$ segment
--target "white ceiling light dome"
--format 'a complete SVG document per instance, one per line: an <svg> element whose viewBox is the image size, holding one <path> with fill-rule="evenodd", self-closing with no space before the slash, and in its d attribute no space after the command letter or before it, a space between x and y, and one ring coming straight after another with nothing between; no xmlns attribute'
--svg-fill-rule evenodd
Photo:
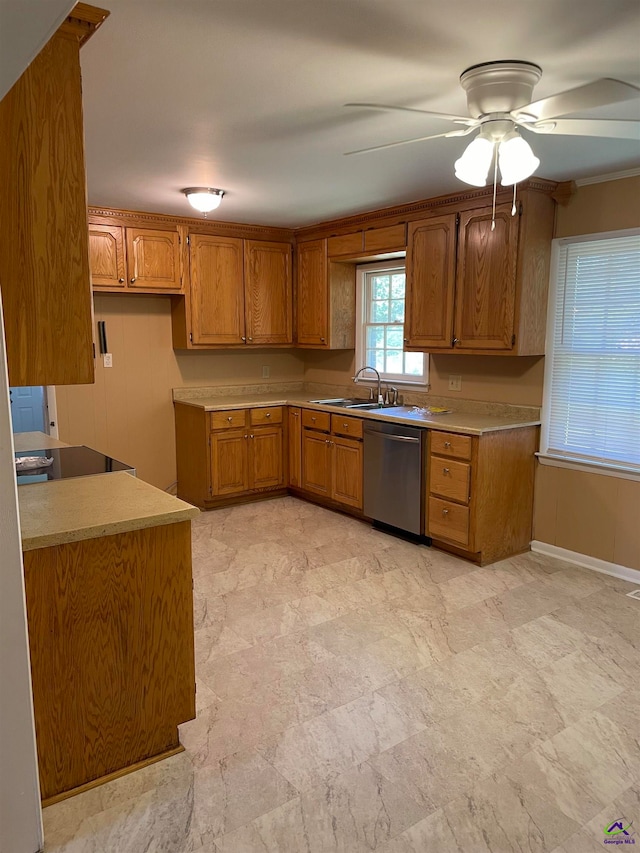
<svg viewBox="0 0 640 853"><path fill-rule="evenodd" d="M540 164L539 158L535 156L528 142L514 129L500 142L498 152L498 160L501 177L501 182L503 186L516 184L530 177L536 170Z"/></svg>
<svg viewBox="0 0 640 853"><path fill-rule="evenodd" d="M220 189L208 187L190 187L182 190L192 207L200 212L205 214L214 210L219 207L225 192Z"/></svg>

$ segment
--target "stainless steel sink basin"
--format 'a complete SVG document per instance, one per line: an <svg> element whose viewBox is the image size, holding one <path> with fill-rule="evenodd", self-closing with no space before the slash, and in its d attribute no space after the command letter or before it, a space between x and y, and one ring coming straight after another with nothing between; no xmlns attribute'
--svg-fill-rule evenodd
<svg viewBox="0 0 640 853"><path fill-rule="evenodd" d="M321 405L327 405L345 408L365 410L370 410L379 408L383 408L377 403L360 398L326 398L328 399L312 400L309 402Z"/></svg>

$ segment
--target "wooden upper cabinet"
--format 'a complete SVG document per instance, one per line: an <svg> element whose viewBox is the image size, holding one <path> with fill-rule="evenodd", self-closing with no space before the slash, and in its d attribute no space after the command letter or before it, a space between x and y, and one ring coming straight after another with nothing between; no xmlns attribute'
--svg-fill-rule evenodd
<svg viewBox="0 0 640 853"><path fill-rule="evenodd" d="M327 243L327 247L328 257L353 256L362 255L364 248L364 236L362 231L358 231L350 234L333 236L328 238Z"/></svg>
<svg viewBox="0 0 640 853"><path fill-rule="evenodd" d="M512 216L510 205L498 206L495 213L495 227L492 231L493 218L491 208L463 212L460 217L456 290L455 344L458 349L488 349L504 350L513 348L518 242L520 219L519 215Z"/></svg>
<svg viewBox="0 0 640 853"><path fill-rule="evenodd" d="M396 225L369 229L364 232L364 251L366 255L374 255L382 253L404 251L407 245L407 228L405 223L401 223Z"/></svg>
<svg viewBox="0 0 640 853"><path fill-rule="evenodd" d="M177 230L170 231L133 228L126 228L128 283L131 288L180 291L181 286L179 256L179 236Z"/></svg>
<svg viewBox="0 0 640 853"><path fill-rule="evenodd" d="M447 349L451 348L453 337L456 232L456 213L411 223L409 227L406 266L406 299L405 344L406 348Z"/></svg>
<svg viewBox="0 0 640 853"><path fill-rule="evenodd" d="M302 347L336 349L347 349L355 347L355 264L329 260L327 252L327 239L299 243L297 247L297 282L296 337L297 344Z"/></svg>
<svg viewBox="0 0 640 853"><path fill-rule="evenodd" d="M0 273L10 386L50 385L94 382L92 318L87 219L79 39L64 32L64 23L0 102L0 221L3 227L0 248Z"/></svg>
<svg viewBox="0 0 640 853"><path fill-rule="evenodd" d="M407 256L407 307L405 348L427 351L442 351L475 354L491 353L505 355L544 355L547 296L555 204L547 193L526 188L520 192L521 203L517 214L512 216L512 204L499 204L496 209L493 230L491 206L478 206L455 213L410 223Z"/></svg>
<svg viewBox="0 0 640 853"><path fill-rule="evenodd" d="M302 345L328 346L328 264L326 239L300 243L297 248L297 342Z"/></svg>
<svg viewBox="0 0 640 853"><path fill-rule="evenodd" d="M90 224L89 229L89 243L91 278L93 286L113 287L123 289L126 285L125 252L123 230L121 226Z"/></svg>
<svg viewBox="0 0 640 853"><path fill-rule="evenodd" d="M191 236L191 327L192 343L196 345L243 344L245 339L244 326L243 245L242 239L217 237L196 234Z"/></svg>
<svg viewBox="0 0 640 853"><path fill-rule="evenodd" d="M293 339L292 318L292 269L291 248L289 244L270 242L245 240L244 245L244 275L246 339L248 344L291 344Z"/></svg>

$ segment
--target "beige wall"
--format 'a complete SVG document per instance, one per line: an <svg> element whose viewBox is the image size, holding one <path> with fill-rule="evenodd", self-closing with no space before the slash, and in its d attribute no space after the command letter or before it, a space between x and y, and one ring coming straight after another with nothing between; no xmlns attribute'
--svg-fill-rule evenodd
<svg viewBox="0 0 640 853"><path fill-rule="evenodd" d="M170 298L166 297L102 295L95 296L95 320L105 320L109 350L113 355L114 368L105 369L98 357L95 385L57 387L59 439L72 444L85 444L134 466L142 479L164 489L176 480L175 436L171 389L183 386L242 384L262 381L262 365L270 366L270 378L276 381L303 380L303 364L301 358L291 350L266 350L247 352L173 352L171 336Z"/></svg>
<svg viewBox="0 0 640 853"><path fill-rule="evenodd" d="M640 570L640 482L584 472L537 465L534 517L534 539L614 563ZM640 176L628 179L592 184L580 188L567 206L557 208L556 236L564 237L640 226Z"/></svg>

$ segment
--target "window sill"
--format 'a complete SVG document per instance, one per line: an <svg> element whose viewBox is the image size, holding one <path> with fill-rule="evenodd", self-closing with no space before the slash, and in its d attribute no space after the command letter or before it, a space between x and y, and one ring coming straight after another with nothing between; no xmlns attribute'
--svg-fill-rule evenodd
<svg viewBox="0 0 640 853"><path fill-rule="evenodd" d="M613 477L620 479L626 479L640 482L640 468L630 464L592 461L539 452L536 455L541 465L552 467L556 467Z"/></svg>
<svg viewBox="0 0 640 853"><path fill-rule="evenodd" d="M430 390L430 385L427 381L423 382L395 379L387 379L381 376L381 384L386 387L387 385L399 388L400 389L405 388L408 390L421 390L426 392ZM377 379L358 377L358 383L366 386L370 386L373 388L377 386Z"/></svg>

